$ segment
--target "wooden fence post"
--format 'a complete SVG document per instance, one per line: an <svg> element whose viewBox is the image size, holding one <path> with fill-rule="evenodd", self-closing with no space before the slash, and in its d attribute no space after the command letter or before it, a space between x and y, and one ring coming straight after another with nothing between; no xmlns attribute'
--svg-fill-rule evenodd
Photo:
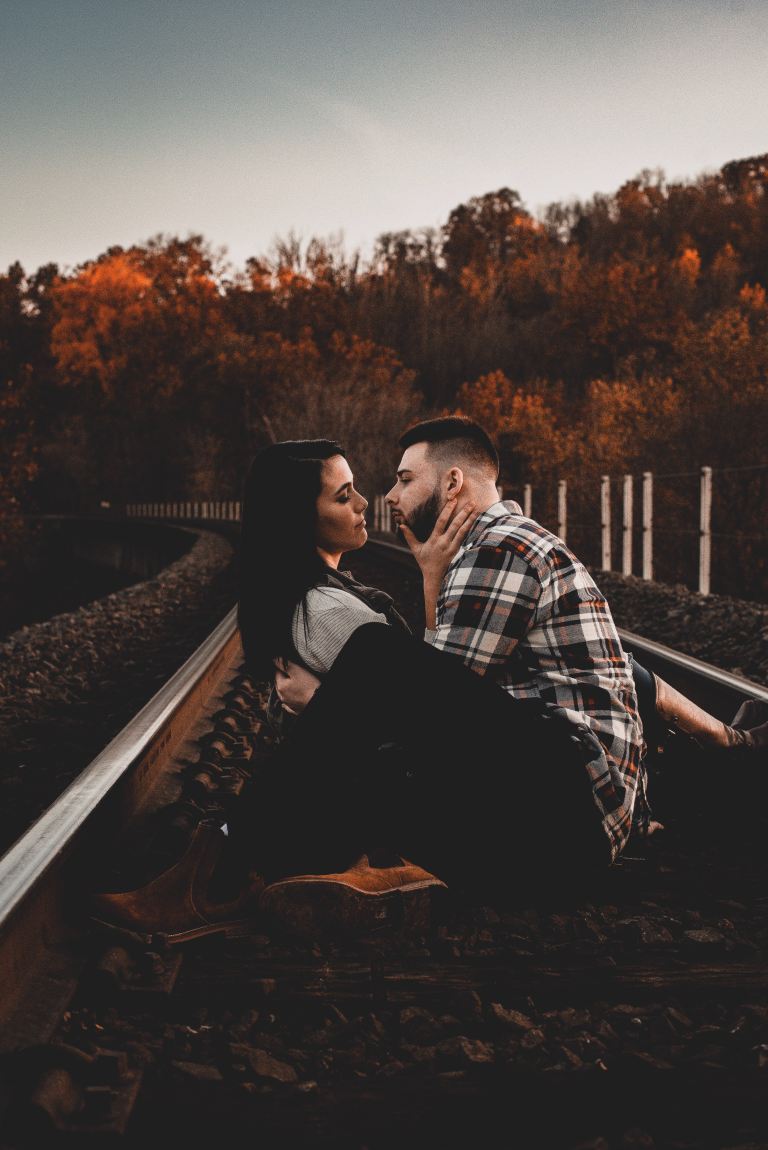
<svg viewBox="0 0 768 1150"><path fill-rule="evenodd" d="M699 593L707 596L710 592L711 560L711 522L712 500L712 468L704 465L701 469L700 490L700 536L699 559Z"/></svg>
<svg viewBox="0 0 768 1150"><path fill-rule="evenodd" d="M567 527L567 480L558 480L558 527L557 534L564 542L566 541Z"/></svg>
<svg viewBox="0 0 768 1150"><path fill-rule="evenodd" d="M653 477L652 472L647 471L643 473L642 502L642 576L644 580L652 581L653 577Z"/></svg>
<svg viewBox="0 0 768 1150"><path fill-rule="evenodd" d="M602 475L601 480L600 492L601 506L601 538L602 570L611 571L612 557L611 526L610 475Z"/></svg>
<svg viewBox="0 0 768 1150"><path fill-rule="evenodd" d="M532 503L532 485L529 483L525 483L523 490L523 512L525 517L529 518L531 517Z"/></svg>
<svg viewBox="0 0 768 1150"><path fill-rule="evenodd" d="M623 480L623 532L622 565L623 574L632 575L632 542L633 520L633 476L625 474Z"/></svg>

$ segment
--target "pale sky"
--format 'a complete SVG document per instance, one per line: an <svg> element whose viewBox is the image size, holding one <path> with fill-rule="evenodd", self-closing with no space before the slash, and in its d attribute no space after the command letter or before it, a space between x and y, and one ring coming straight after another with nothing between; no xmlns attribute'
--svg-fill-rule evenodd
<svg viewBox="0 0 768 1150"><path fill-rule="evenodd" d="M515 188L530 211L540 212L549 202L613 191L644 168L663 168L670 179L689 179L733 159L768 152L768 1L758 0L214 0L0 0L0 271L18 258L29 272L51 260L68 269L116 244L129 245L155 235L201 233L238 267L292 230L305 239L342 232L348 250L359 246L365 255L382 232L441 225L458 203L504 186Z"/></svg>

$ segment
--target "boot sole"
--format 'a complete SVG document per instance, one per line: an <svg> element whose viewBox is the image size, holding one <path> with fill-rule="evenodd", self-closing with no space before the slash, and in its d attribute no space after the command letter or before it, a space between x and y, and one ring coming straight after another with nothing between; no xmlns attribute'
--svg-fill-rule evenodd
<svg viewBox="0 0 768 1150"><path fill-rule="evenodd" d="M384 930L400 930L415 934L423 933L444 920L448 899L448 890L443 882L424 880L381 892L363 892L342 882L321 880L297 880L293 883L290 879L271 885L262 896L260 909L283 927L298 935L314 937L332 935L368 934Z"/></svg>

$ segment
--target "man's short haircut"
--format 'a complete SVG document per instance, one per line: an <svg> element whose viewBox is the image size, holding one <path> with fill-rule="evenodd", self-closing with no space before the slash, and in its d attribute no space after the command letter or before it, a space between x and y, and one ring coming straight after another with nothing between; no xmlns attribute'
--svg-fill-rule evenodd
<svg viewBox="0 0 768 1150"><path fill-rule="evenodd" d="M497 451L489 435L481 425L465 416L451 416L431 419L420 422L407 429L399 439L399 445L403 450L415 444L425 442L429 445L428 457L438 457L442 463L463 460L484 470L494 470L494 480L498 479L499 469L499 459Z"/></svg>

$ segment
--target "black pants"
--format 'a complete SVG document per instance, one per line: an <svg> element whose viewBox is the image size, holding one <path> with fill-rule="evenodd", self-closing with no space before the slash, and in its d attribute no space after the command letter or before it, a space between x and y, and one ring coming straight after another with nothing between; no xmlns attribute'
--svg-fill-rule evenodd
<svg viewBox="0 0 768 1150"><path fill-rule="evenodd" d="M250 851L252 862L270 877L292 873L330 871L347 865L361 851L386 844L448 880L527 882L535 876L609 863L609 851L584 764L595 755L594 737L555 715L540 702L516 700L496 685L466 668L459 660L391 627L370 623L355 631L312 701L263 770L251 796L233 822L233 836Z"/></svg>

